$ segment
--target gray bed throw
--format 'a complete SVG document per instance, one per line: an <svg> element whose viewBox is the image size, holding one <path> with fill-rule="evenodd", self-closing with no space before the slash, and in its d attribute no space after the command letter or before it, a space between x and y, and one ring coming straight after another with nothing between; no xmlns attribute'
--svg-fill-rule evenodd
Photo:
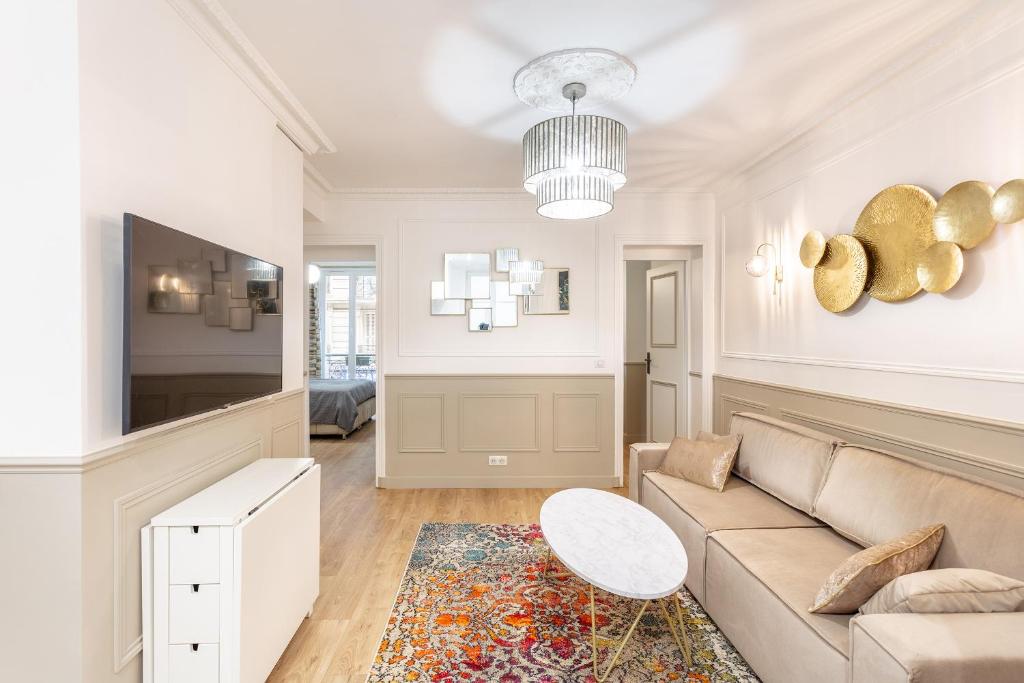
<svg viewBox="0 0 1024 683"><path fill-rule="evenodd" d="M375 383L367 380L334 380L312 379L310 383L310 423L333 424L348 432L353 428L357 414L357 405L375 396Z"/></svg>

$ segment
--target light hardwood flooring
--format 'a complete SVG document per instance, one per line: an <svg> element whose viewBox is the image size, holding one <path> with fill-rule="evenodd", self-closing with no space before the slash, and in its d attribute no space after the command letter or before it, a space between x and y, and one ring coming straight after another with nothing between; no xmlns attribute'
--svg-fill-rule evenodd
<svg viewBox="0 0 1024 683"><path fill-rule="evenodd" d="M370 423L347 440L313 438L312 454L322 466L321 515L321 591L311 618L304 620L268 680L272 682L307 683L363 683L372 662L420 525L432 521L487 523L536 523L542 502L557 489L445 489L391 490L374 488L374 455L375 423ZM610 490L625 495L625 487Z"/></svg>

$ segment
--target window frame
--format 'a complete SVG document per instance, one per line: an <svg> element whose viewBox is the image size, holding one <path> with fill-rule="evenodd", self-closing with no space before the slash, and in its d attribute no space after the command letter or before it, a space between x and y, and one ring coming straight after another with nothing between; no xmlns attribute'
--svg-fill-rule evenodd
<svg viewBox="0 0 1024 683"><path fill-rule="evenodd" d="M357 365L357 286L354 278L361 276L377 276L376 265L320 265L319 291L317 316L319 321L321 366L321 376L327 373L329 368L327 344L325 337L327 330L326 314L328 298L328 277L342 275L350 277L348 292L348 327L347 374L350 379L356 377ZM374 356L377 355L376 333L374 339ZM375 310L377 298L375 294Z"/></svg>

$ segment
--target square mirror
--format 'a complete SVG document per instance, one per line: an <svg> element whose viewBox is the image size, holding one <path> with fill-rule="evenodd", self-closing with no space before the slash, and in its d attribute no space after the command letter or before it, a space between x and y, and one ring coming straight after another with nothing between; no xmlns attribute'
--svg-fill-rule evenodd
<svg viewBox="0 0 1024 683"><path fill-rule="evenodd" d="M509 283L504 281L494 281L492 285L492 294L493 327L514 327L518 325L518 297L510 293Z"/></svg>
<svg viewBox="0 0 1024 683"><path fill-rule="evenodd" d="M509 263L519 261L519 252L518 248L498 248L495 253L496 259L495 271L503 273L509 272Z"/></svg>
<svg viewBox="0 0 1024 683"><path fill-rule="evenodd" d="M469 310L469 332L491 332L493 325L492 309L488 308L475 308Z"/></svg>
<svg viewBox="0 0 1024 683"><path fill-rule="evenodd" d="M431 281L431 315L465 315L466 311L466 301L463 299L456 299L450 300L444 298L444 281Z"/></svg>
<svg viewBox="0 0 1024 683"><path fill-rule="evenodd" d="M542 294L542 279L544 268L544 261L514 261L509 263L509 276L510 294L519 296Z"/></svg>
<svg viewBox="0 0 1024 683"><path fill-rule="evenodd" d="M490 253L445 253L444 258L444 299L488 299L490 295Z"/></svg>
<svg viewBox="0 0 1024 683"><path fill-rule="evenodd" d="M524 298L524 315L566 314L570 313L569 268L544 268L541 280L541 293L537 295L529 295Z"/></svg>

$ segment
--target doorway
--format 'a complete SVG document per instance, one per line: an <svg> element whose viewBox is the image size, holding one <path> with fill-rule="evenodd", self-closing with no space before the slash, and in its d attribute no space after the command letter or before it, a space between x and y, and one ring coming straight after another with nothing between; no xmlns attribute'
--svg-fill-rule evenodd
<svg viewBox="0 0 1024 683"><path fill-rule="evenodd" d="M624 304L623 327L623 360L621 390L623 447L639 442L667 442L676 436L693 437L702 425L703 384L701 370L702 363L703 303L702 299L703 251L701 246L675 247L627 247L623 249L623 286Z"/></svg>

